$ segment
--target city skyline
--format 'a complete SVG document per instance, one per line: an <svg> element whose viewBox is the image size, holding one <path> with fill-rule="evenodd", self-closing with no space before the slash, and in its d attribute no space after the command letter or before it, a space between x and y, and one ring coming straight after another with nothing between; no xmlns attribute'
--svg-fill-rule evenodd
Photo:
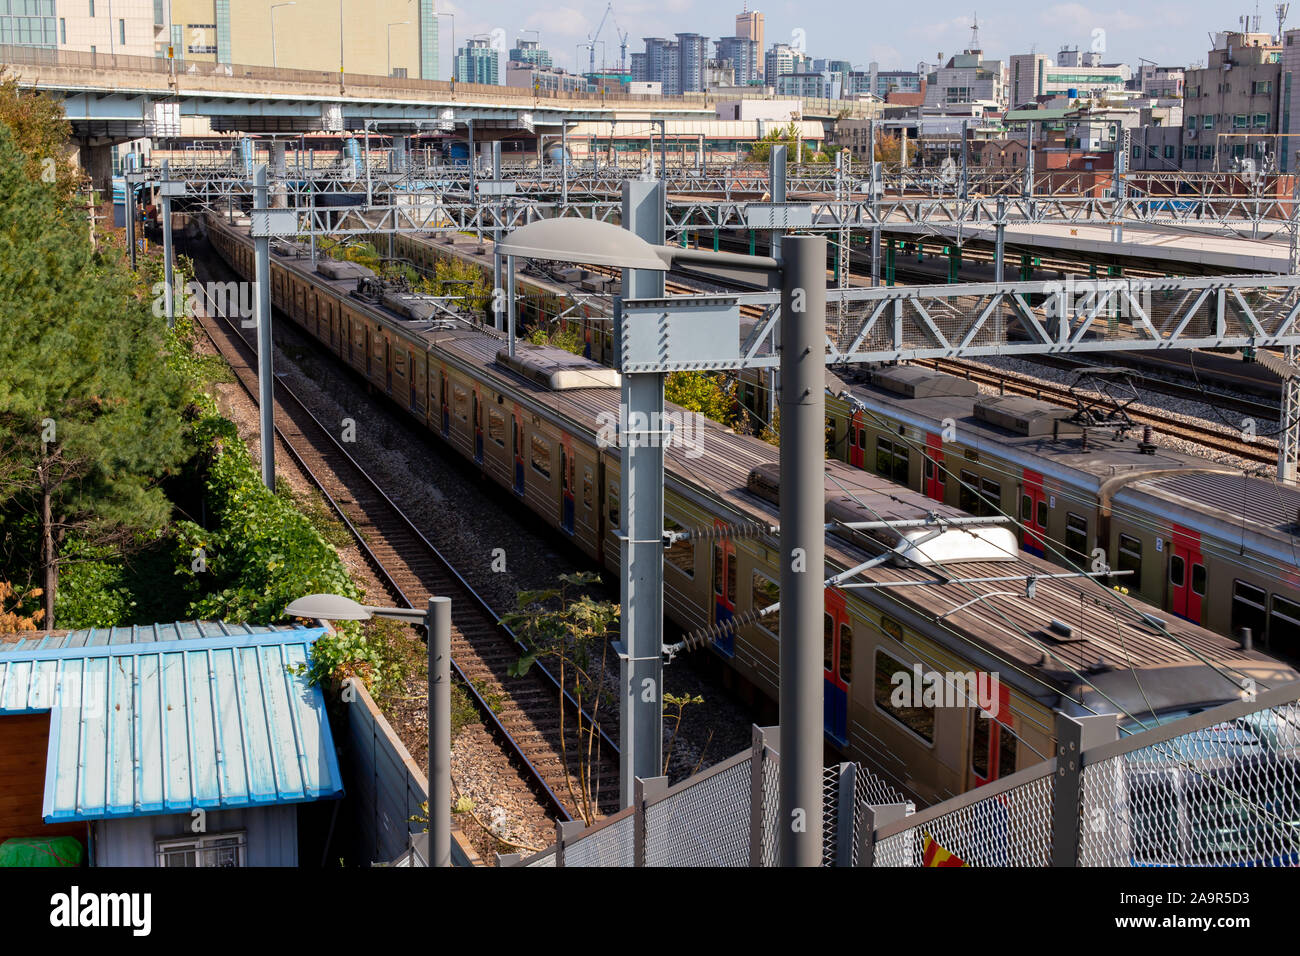
<svg viewBox="0 0 1300 956"><path fill-rule="evenodd" d="M1137 65L1140 59L1178 67L1205 61L1212 33L1238 29L1238 17L1255 9L1227 14L1202 1L1176 8L1171 3L1136 12L1120 8L1093 11L1079 3L1057 3L1026 15L1005 3L996 6L941 0L916 21L901 20L881 28L871 22L871 12L787 3L751 4L748 9L765 14L765 50L775 43L802 41L811 56L845 60L863 67L875 60L881 69L915 69L918 63L934 64L941 52L944 60L970 46L972 18L977 14L981 47L991 59L1008 58L1011 54L1034 52L1053 57L1065 46L1087 50L1100 43L1103 62ZM599 1L530 8L513 0L490 0L469 8L453 3L439 4L439 12L455 15L457 49L471 36L501 30L508 50L518 35L535 38L534 30L541 32L541 45L550 51L556 67L585 72L588 52L577 48L596 29L606 8ZM687 0L666 0L660 3L632 2L616 4L598 39L596 65L617 66L620 42L613 23L628 34L628 54L644 50L643 37L671 37L680 32L698 32L713 40L734 35L735 19L745 4L713 5L705 11ZM1259 10L1261 32L1274 32L1278 26L1270 5ZM1283 27L1300 27L1300 14Z"/></svg>

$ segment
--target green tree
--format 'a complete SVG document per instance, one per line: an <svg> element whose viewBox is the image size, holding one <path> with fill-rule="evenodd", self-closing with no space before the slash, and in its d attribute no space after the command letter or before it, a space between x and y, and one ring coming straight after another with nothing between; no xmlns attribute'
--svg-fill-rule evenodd
<svg viewBox="0 0 1300 956"><path fill-rule="evenodd" d="M664 389L665 399L688 410L730 427L735 427L738 422L738 408L735 383L715 373L686 371L670 373L665 376Z"/></svg>
<svg viewBox="0 0 1300 956"><path fill-rule="evenodd" d="M9 128L17 148L23 153L22 169L29 180L51 186L59 203L66 206L71 200L81 179L80 171L69 161L71 128L58 101L42 93L23 92L14 77L5 75L4 67L0 67L0 124Z"/></svg>
<svg viewBox="0 0 1300 956"><path fill-rule="evenodd" d="M31 564L40 570L45 625L53 627L59 567L69 545L124 548L133 543L139 530L163 526L172 509L158 483L184 460L182 415L189 396L183 378L167 365L165 329L115 251L92 252L84 224L62 201L58 184L29 176L31 159L18 146L8 125L0 123L0 284L0 445L5 453L0 472L0 519L35 539ZM34 119L27 138L44 144Z"/></svg>

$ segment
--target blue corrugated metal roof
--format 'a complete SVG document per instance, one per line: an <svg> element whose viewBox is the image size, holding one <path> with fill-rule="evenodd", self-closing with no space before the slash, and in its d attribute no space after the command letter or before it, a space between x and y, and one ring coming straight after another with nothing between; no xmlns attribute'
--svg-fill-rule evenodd
<svg viewBox="0 0 1300 956"><path fill-rule="evenodd" d="M298 802L341 796L343 787L320 689L289 669L307 662L312 643L324 633L324 628L264 627L202 622L185 622L155 626L85 630L0 644L0 715L50 711L51 717L43 815L46 822L97 819Z"/></svg>

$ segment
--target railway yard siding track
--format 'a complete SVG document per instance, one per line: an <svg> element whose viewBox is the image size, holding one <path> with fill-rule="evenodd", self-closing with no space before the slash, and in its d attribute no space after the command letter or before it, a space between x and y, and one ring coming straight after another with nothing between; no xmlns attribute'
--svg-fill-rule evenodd
<svg viewBox="0 0 1300 956"><path fill-rule="evenodd" d="M471 586L284 383L276 382L276 432L292 456L348 529L362 553L397 601L409 607L422 607L430 594L452 596L452 666L485 722L508 752L520 762L536 793L554 815L564 820L580 818L568 795L560 734L562 722L569 754L579 746L573 699L566 694L566 719L560 720L558 683L546 668L535 665L524 678L509 677L508 669L518 658L521 644ZM254 403L257 395L255 350L225 316L204 315L201 325ZM618 784L617 745L601 730L602 745L592 774L601 794L600 811L610 812L617 808Z"/></svg>

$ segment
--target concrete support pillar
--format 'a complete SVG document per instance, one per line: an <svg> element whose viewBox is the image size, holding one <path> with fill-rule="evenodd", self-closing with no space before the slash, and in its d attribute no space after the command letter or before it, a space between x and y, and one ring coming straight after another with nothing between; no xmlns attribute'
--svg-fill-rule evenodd
<svg viewBox="0 0 1300 956"><path fill-rule="evenodd" d="M81 144L78 149L78 163L82 170L91 178L94 188L109 196L112 184L112 144L94 145Z"/></svg>

